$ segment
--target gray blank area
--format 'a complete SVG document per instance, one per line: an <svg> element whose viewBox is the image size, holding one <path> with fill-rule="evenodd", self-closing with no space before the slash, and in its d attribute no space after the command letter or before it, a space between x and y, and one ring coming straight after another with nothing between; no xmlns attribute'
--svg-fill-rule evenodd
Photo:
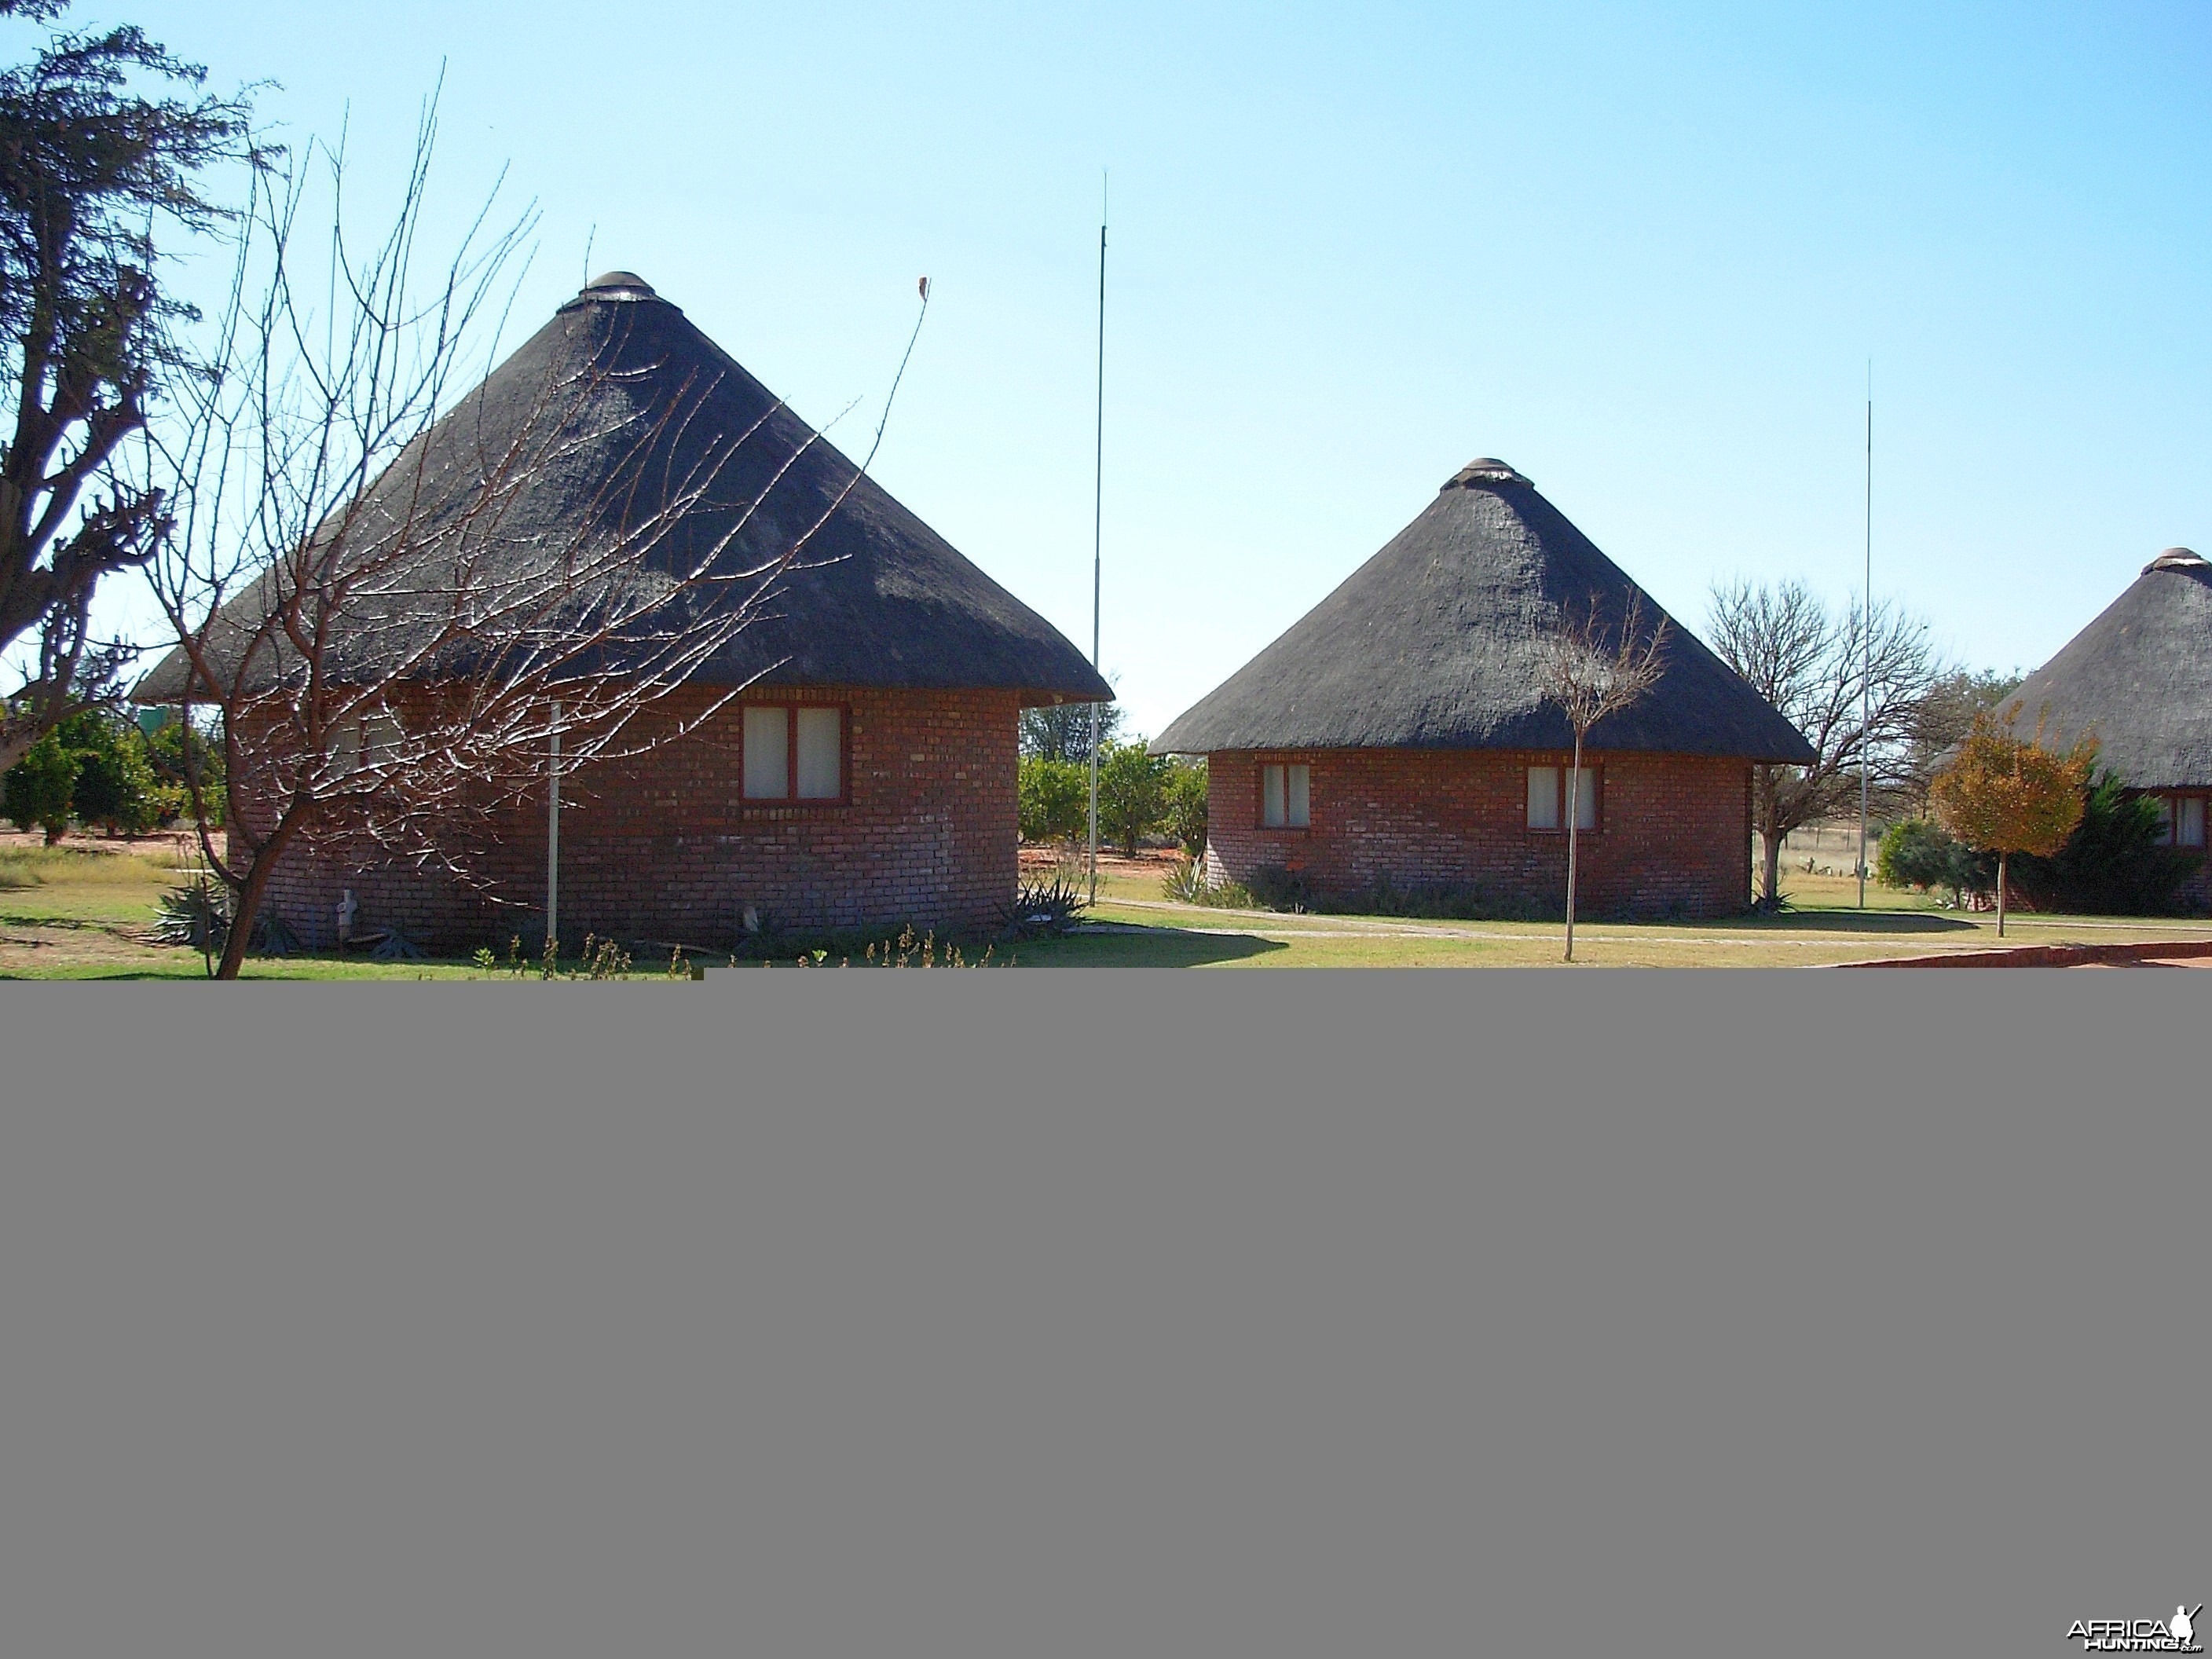
<svg viewBox="0 0 2212 1659"><path fill-rule="evenodd" d="M810 974L744 969L688 987L0 987L0 1650L27 1656L876 1656L2058 1653L2074 1619L2160 1616L2209 1598L2207 1133L2201 975Z"/></svg>

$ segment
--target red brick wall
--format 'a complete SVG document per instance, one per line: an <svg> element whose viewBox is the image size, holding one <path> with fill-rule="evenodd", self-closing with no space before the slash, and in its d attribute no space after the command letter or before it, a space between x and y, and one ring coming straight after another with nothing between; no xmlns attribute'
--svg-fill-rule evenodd
<svg viewBox="0 0 2212 1659"><path fill-rule="evenodd" d="M1446 885L1476 888L1502 902L1564 906L1566 836L1526 827L1526 768L1567 763L1567 756L1504 751L1370 749L1282 753L1224 752L1211 754L1207 865L1212 878L1243 880L1256 867L1271 864L1301 872L1326 890L1349 896L1385 878L1400 890ZM1686 756L1589 753L1585 763L1602 768L1600 828L1579 836L1577 909L1584 914L1714 915L1739 912L1750 902L1748 763L1741 760ZM1261 828L1260 766L1279 761L1310 766L1310 826L1304 830Z"/></svg>
<svg viewBox="0 0 2212 1659"><path fill-rule="evenodd" d="M848 710L848 805L746 805L741 793L742 707L735 702L647 757L585 769L563 778L560 883L561 936L573 947L586 934L721 945L737 938L746 903L787 927L844 927L903 921L945 929L994 925L1017 883L1017 694L1010 691L895 691L814 688L763 694L755 702L842 703ZM543 933L547 808L543 787L499 823L496 844L478 867L490 896L364 854L297 854L286 859L271 886L270 902L311 944L325 945L335 936L335 908L346 887L356 892L358 929L396 923L415 939L459 951ZM704 709L713 693L682 692L667 705L671 715Z"/></svg>

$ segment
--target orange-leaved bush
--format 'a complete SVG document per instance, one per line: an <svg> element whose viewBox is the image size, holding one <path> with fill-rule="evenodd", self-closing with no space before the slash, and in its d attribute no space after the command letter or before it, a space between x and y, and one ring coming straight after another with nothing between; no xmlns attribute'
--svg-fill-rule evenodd
<svg viewBox="0 0 2212 1659"><path fill-rule="evenodd" d="M2021 739L2006 728L2022 707L2016 701L2001 719L1980 711L1949 765L1932 781L1931 799L1937 819L1953 836L1973 848L1998 855L1998 933L2004 934L2008 857L2016 853L2051 857L2064 846L2082 817L2097 743L2086 732L2063 753L2044 746L2045 719L2039 715L2033 739Z"/></svg>

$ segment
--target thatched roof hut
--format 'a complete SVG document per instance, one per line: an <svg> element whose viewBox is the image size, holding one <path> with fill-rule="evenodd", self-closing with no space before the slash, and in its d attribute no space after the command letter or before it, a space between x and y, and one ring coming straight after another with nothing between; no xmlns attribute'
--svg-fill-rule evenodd
<svg viewBox="0 0 2212 1659"><path fill-rule="evenodd" d="M780 556L854 480L854 465L637 276L620 270L597 277L402 455L370 489L366 518L397 522L404 513L422 570L415 591L436 592L441 566L462 556L520 564L565 545L586 526L612 537L635 532L637 516L714 466L712 488L655 534L654 563L683 570L724 540L712 570L731 577ZM981 572L871 478L862 478L808 544L801 562L776 581L777 600L689 678L696 684L1008 690L1028 703L1111 699L1112 690L1065 636ZM476 504L487 472L520 450L543 458L532 477L498 508L495 528L441 538L442 523L463 521ZM135 689L140 702L175 702L186 689L184 653L173 651ZM253 589L227 607L244 617L270 601ZM374 633L384 648L398 649L405 632L380 625ZM749 590L744 585L717 589L719 602L737 603ZM354 529L356 544L373 540L373 530Z"/></svg>
<svg viewBox="0 0 2212 1659"><path fill-rule="evenodd" d="M1563 616L1596 604L1603 615L1619 616L1633 597L1648 621L1665 613L1518 471L1485 458L1457 472L1417 518L1290 629L1165 729L1153 746L1162 752L1340 748L1553 750L1572 741L1565 715L1543 696L1542 653ZM1669 619L1665 675L1653 695L1593 730L1593 747L1805 763L1814 757L1791 724L1690 633Z"/></svg>
<svg viewBox="0 0 2212 1659"><path fill-rule="evenodd" d="M608 592L643 596L648 611L608 643L583 626L533 624L524 646L582 640L588 667L632 671L656 634L705 639L712 653L647 678L657 695L632 732L662 739L564 774L557 808L532 756L534 797L498 805L495 820L471 833L465 881L342 840L288 853L269 892L271 908L311 944L328 941L340 897L362 928L389 927L460 948L545 928L556 844L562 934L724 946L757 929L993 925L1018 884L1017 728L1022 707L1113 696L1079 650L884 490L633 273L616 271L594 280L402 454L363 497L342 543L325 535L310 549L380 545L400 574L347 614L325 677L376 684L403 663L416 679L468 677L471 661L423 649L463 568L479 586L528 586L579 548L612 548ZM187 691L185 659L174 652L137 686L140 702L176 702ZM234 775L232 802L240 822L269 822L276 790ZM273 611L265 584L226 606L241 639ZM701 618L759 598L762 572L771 573L767 601L741 630L719 630ZM599 595L585 590L567 601L587 620Z"/></svg>
<svg viewBox="0 0 2212 1659"><path fill-rule="evenodd" d="M1581 893L1594 908L1645 914L1726 914L1749 903L1750 793L1754 763L1809 763L1812 749L1780 713L1665 613L1514 468L1486 458L1462 469L1411 524L1273 643L1164 731L1155 749L1208 755L1207 872L1218 881L1265 884L1287 871L1320 891L1373 898L1425 889L1467 914L1558 902L1570 819L1581 834ZM1563 635L1592 618L1613 631L1631 612L1668 629L1660 681L1649 696L1591 727L1582 775L1571 774L1571 726L1547 692L1548 660Z"/></svg>
<svg viewBox="0 0 2212 1659"><path fill-rule="evenodd" d="M2132 787L2149 791L2212 789L2212 563L2187 548L2172 548L2150 562L2131 586L2021 684L2005 705L2021 704L2014 726L2026 736L2044 719L2045 742L2063 748L2086 731L2098 739L2100 765L2113 769Z"/></svg>

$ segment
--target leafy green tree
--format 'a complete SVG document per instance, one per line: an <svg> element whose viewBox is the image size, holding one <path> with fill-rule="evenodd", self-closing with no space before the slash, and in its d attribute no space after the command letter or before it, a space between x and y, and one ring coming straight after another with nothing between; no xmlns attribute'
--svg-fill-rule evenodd
<svg viewBox="0 0 2212 1659"><path fill-rule="evenodd" d="M226 816L227 800L223 746L218 736L187 721L172 719L159 726L146 738L149 761L163 781L182 792L177 816L189 810L192 790L198 788L210 829L222 829Z"/></svg>
<svg viewBox="0 0 2212 1659"><path fill-rule="evenodd" d="M1085 834L1088 820L1088 767L1068 761L1030 755L1020 760L1018 786L1021 836L1033 842L1076 839Z"/></svg>
<svg viewBox="0 0 2212 1659"><path fill-rule="evenodd" d="M141 834L157 826L165 815L173 822L184 804L182 790L161 782L150 763L144 737L135 724L99 708L74 714L57 730L64 741L76 745L80 763L75 787L73 810L81 824L101 826L109 836Z"/></svg>
<svg viewBox="0 0 2212 1659"><path fill-rule="evenodd" d="M58 844L67 830L80 762L78 751L64 744L58 732L48 731L37 739L7 772L0 793L0 807L21 830L43 830L47 846Z"/></svg>
<svg viewBox="0 0 2212 1659"><path fill-rule="evenodd" d="M1159 829L1167 811L1171 763L1165 757L1152 756L1142 738L1129 742L1109 744L1102 747L1099 774L1100 830L1121 844L1125 853L1134 857L1144 837Z"/></svg>
<svg viewBox="0 0 2212 1659"><path fill-rule="evenodd" d="M1193 860L1204 857L1208 821L1208 771L1204 758L1172 760L1167 793L1165 827Z"/></svg>
<svg viewBox="0 0 2212 1659"><path fill-rule="evenodd" d="M2022 681L2019 672L1955 670L1937 676L1920 695L1912 710L1900 789L1923 815L1927 814L1933 778L1952 750L1970 733L1976 714L1997 711Z"/></svg>
<svg viewBox="0 0 2212 1659"><path fill-rule="evenodd" d="M1091 751L1092 704L1066 703L1024 709L1020 719L1019 742L1022 756L1076 763L1087 769ZM1104 703L1097 706L1101 751L1118 738L1124 716L1118 704Z"/></svg>
<svg viewBox="0 0 2212 1659"><path fill-rule="evenodd" d="M88 607L102 578L146 561L169 520L165 495L116 465L152 402L191 370L174 327L195 314L161 289L156 226L195 233L217 227L226 216L200 192L208 169L252 155L246 100L202 95L204 70L177 58L133 26L79 32L52 30L27 60L0 69L0 396L11 400L0 451L0 653L22 644L31 665L26 682L0 712L0 768L9 767L87 699L87 687L105 683L130 653L92 637ZM50 25L67 9L68 0L0 0L0 17ZM140 89L180 88L181 95L145 97Z"/></svg>

